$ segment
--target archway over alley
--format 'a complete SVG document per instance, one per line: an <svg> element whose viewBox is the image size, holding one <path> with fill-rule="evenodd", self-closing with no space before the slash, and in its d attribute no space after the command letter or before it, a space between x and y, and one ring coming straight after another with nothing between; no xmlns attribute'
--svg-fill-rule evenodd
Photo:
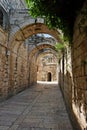
<svg viewBox="0 0 87 130"><path fill-rule="evenodd" d="M37 97L37 93L40 92L44 93L40 88L35 90L36 89L33 85L37 83L38 79L40 84L41 81L48 82L48 76L50 81L51 79L50 86L56 80L62 92L70 117L76 117L72 119L76 122L74 126L79 125L77 126L81 126L75 130L87 130L87 16L86 18L87 10L87 0L85 2L82 8L76 18L74 22L72 35L72 41L66 44L65 40L60 38L61 31L58 29L49 29L45 23L45 20L42 18L37 18L35 19L31 17L24 1L18 0L13 1L11 0L0 0L0 9L1 19L4 19L0 23L0 103L4 100L8 102L7 98L9 98L26 89L30 87L29 94L31 93L32 97L29 97L29 104L33 97L33 93L36 92L35 94ZM59 48L63 47L60 51L55 49L55 45L57 42L59 46L60 44ZM3 120L4 118L2 114L1 124L1 130L3 129ZM44 87L46 92L50 91L49 86ZM20 109L19 108L23 110L27 106L23 104L22 108L20 108L21 104L17 110ZM11 121L17 119L12 114ZM7 123L11 128L11 123L5 120L5 124ZM51 109L51 113L48 112L49 117L55 109ZM54 86L54 90L59 89ZM21 110L20 110L15 114L19 114ZM3 107L3 101L1 109L3 114L2 106ZM17 127L16 124L12 127ZM30 110L33 105L28 109ZM4 109L6 109L6 106L4 106ZM8 127L6 124L6 130ZM14 109L11 104L12 109ZM50 73L50 76L47 75ZM34 91L33 92L33 87L34 87ZM21 126L18 127L21 129ZM60 129L61 128L62 126L58 128ZM44 37L48 35L48 37ZM48 130L48 128L45 129ZM40 86L41 87L44 85ZM24 119L23 115L22 116ZM4 127L5 130L5 125Z"/></svg>

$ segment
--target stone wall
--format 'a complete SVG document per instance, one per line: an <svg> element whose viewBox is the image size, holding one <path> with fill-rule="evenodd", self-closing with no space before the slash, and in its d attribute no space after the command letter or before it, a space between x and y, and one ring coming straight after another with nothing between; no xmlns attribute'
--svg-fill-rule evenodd
<svg viewBox="0 0 87 130"><path fill-rule="evenodd" d="M30 60L29 58L29 85L32 85L36 83L37 81L37 66L35 56L34 54L31 58Z"/></svg>
<svg viewBox="0 0 87 130"><path fill-rule="evenodd" d="M70 47L65 50L65 51L62 55L62 57L60 61L59 62L60 67L59 76L59 84L63 93L64 97L66 101L66 103L69 109L73 108L72 107L72 82L73 84L72 78L73 80L72 73L71 58L71 48Z"/></svg>
<svg viewBox="0 0 87 130"><path fill-rule="evenodd" d="M55 55L49 52L47 55L47 52L43 52L45 53L42 53L38 56L37 61L37 80L40 81L57 81L58 79L57 74L58 76L58 68L57 59Z"/></svg>
<svg viewBox="0 0 87 130"><path fill-rule="evenodd" d="M0 101L4 96L5 98L7 96L6 92L7 94L8 82L8 74L9 76L8 72L9 74L8 67L8 63L9 65L7 54L6 56L7 46L6 42L7 36L7 35L1 28L0 30Z"/></svg>
<svg viewBox="0 0 87 130"><path fill-rule="evenodd" d="M3 26L3 29L8 30L10 30L10 32L13 27L13 23L16 24L20 24L16 22L18 18L19 21L23 20L24 22L23 17L23 13L25 15L26 12L26 16L29 16L28 11L26 9L26 4L24 0L0 0L0 11L2 11L3 15L3 24L2 22ZM20 11L21 9L25 11ZM20 14L20 18L19 16Z"/></svg>
<svg viewBox="0 0 87 130"><path fill-rule="evenodd" d="M27 87L28 87L28 74L27 76L28 68L28 59L27 52L27 48L24 47L23 44L19 47L21 48L19 49L17 54L14 53L14 51L11 55L10 60L10 77L11 87L13 84L14 87L13 88L15 89L15 93L14 91L15 94L18 90L18 92L22 90Z"/></svg>
<svg viewBox="0 0 87 130"><path fill-rule="evenodd" d="M49 81L49 77L48 78L49 74L48 76L49 72L51 75L51 80L50 81L57 81L57 64L48 64L41 66L39 63L38 67L37 78L38 81Z"/></svg>
<svg viewBox="0 0 87 130"><path fill-rule="evenodd" d="M8 40L7 36L8 36L1 28L0 30L0 101L1 101L13 95L14 95L19 92L29 87L29 84L36 83L37 79L35 73L36 75L36 69L34 57L32 58L30 64L29 61L28 48L26 47L29 47L24 44L22 44L19 46L16 44L13 50L10 50L10 47L9 49L7 45Z"/></svg>
<svg viewBox="0 0 87 130"><path fill-rule="evenodd" d="M29 16L28 15L28 11L25 16L25 10L26 10L25 5L22 0L0 0L0 5L4 8L6 19L8 15L8 17L11 29L10 27L7 32L5 29L5 31L0 28L0 101L1 101L27 88L32 84L36 83L37 79L37 67L35 54L41 49L39 47L37 47L35 52L32 51L28 52L29 48L23 44L25 40L31 36L32 35L38 33L47 33L52 35L58 40L59 40L58 36L58 32L55 30L50 30L43 24L41 23L37 24L39 23L34 24L35 20L35 19L30 18L30 22L25 19L31 17ZM87 12L85 12L87 9L87 0L86 1L84 5L82 13L78 16L75 23L74 28L73 42L72 47L69 47L65 50L59 63L60 67L59 76L59 83L69 111L75 114L75 115L82 130L86 130L87 128L87 19L87 15L86 17ZM51 65L52 69L49 68L49 66L45 65L43 70L48 70L46 74L46 76L48 72L56 73L55 67ZM49 48L53 49L50 43L50 46L43 44L42 49L50 47ZM24 6L24 10L18 10L19 6L23 9ZM9 12L9 9L11 9L11 12ZM17 9L16 12L14 12L16 8ZM10 5L14 5L12 6L10 8ZM31 26L29 24L33 23ZM22 25L23 29L20 25ZM14 38L12 39L10 40L10 38ZM0 9L2 10L1 6ZM52 79L55 80L56 78ZM44 78L47 79L47 77ZM79 130L78 127L77 130Z"/></svg>
<svg viewBox="0 0 87 130"><path fill-rule="evenodd" d="M73 95L74 99L73 104L73 109L78 119L80 124L81 124L82 129L87 129L87 34L86 30L87 26L87 18L86 20L87 14L86 16L85 11L87 8L87 0L86 1L83 8L81 12L82 12L84 13L80 13L80 14L77 18L74 29L73 43L72 54L72 60L73 66L72 64L73 70L73 83L74 81L73 90Z"/></svg>
<svg viewBox="0 0 87 130"><path fill-rule="evenodd" d="M21 9L26 8L26 5L25 0L0 0L0 4L7 13L9 13L9 9L20 9L23 8Z"/></svg>
<svg viewBox="0 0 87 130"><path fill-rule="evenodd" d="M74 29L73 42L71 48L71 52L69 48L67 52L66 50L62 56L62 59L60 61L60 71L59 75L60 75L59 83L65 99L67 106L68 110L72 113L69 115L75 115L77 122L80 126L79 128L76 128L77 130L81 128L82 130L86 130L87 128L87 30L86 32L87 26L87 22L85 10L87 9L87 0L81 12L83 12L84 13L80 13L76 20L74 27ZM72 63L72 67L71 65ZM75 124L74 125L75 127Z"/></svg>

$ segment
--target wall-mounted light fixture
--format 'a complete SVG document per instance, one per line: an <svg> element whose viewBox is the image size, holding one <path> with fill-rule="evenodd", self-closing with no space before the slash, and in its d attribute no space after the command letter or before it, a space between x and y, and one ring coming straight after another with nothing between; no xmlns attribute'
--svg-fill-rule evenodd
<svg viewBox="0 0 87 130"><path fill-rule="evenodd" d="M6 52L7 57L8 56L10 55L10 51L8 49Z"/></svg>
<svg viewBox="0 0 87 130"><path fill-rule="evenodd" d="M36 18L35 21L35 23L44 23L44 18Z"/></svg>

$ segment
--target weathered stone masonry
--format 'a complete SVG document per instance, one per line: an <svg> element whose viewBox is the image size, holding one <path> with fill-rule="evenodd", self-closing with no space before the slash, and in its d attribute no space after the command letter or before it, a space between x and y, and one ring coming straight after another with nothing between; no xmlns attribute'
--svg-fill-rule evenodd
<svg viewBox="0 0 87 130"><path fill-rule="evenodd" d="M44 33L52 35L56 41L60 41L59 37L58 36L59 32L56 30L49 30L45 24L42 18L40 22L35 23L35 19L34 19L28 14L28 10L26 8L24 1L20 0L13 0L15 1L9 0L1 0L0 3L0 14L2 11L3 15L3 18L1 14L2 19L0 29L0 101L1 101L27 88L31 85L35 83L36 83L37 80L37 68L39 64L39 56L44 57L45 55L47 56L48 51L45 49L49 49L51 54L56 53L54 49L54 43L47 43L45 40L44 43L34 44L28 45L30 44L26 44L26 39L28 43L29 42L28 38L29 38L33 35L40 33ZM58 65L59 69L59 84L63 93L66 103L68 110L76 116L77 121L80 126L82 130L86 130L87 128L87 30L86 32L87 26L87 20L85 19L83 25L81 22L85 16L82 15L84 14L80 14L77 18L74 26L73 41L71 46L66 49L63 53ZM82 10L85 10L87 7L87 0L85 2ZM53 67L53 70L49 69L45 66L48 71L55 71ZM39 80L41 77L38 78Z"/></svg>
<svg viewBox="0 0 87 130"><path fill-rule="evenodd" d="M48 47L52 48L54 47L49 44L47 45L43 45L40 48L38 44L38 49L35 49L35 52L33 51L36 47L34 43L34 45L30 45L26 44L25 40L29 41L27 39L34 34L40 33L43 32L43 33L46 32L53 35L57 38L57 32L56 30L54 31L48 29L43 23L39 23L35 24L35 19L33 19L28 13L28 9L27 11L25 3L20 0L18 2L17 0L13 1L9 0L5 1L2 0L0 3L2 14L3 12L2 22L0 32L0 85L0 98L1 102L2 100L11 96L19 92L28 87L29 87L29 85L36 83L37 79L37 71L36 56L35 56L37 52L43 48L47 48ZM7 24L6 22L5 22L3 18L8 18Z"/></svg>
<svg viewBox="0 0 87 130"><path fill-rule="evenodd" d="M73 42L70 49L69 47L68 50L65 51L60 62L61 69L60 70L60 85L66 101L66 103L70 111L71 110L76 115L76 119L77 118L82 130L86 130L87 128L87 34L85 30L85 29L87 25L87 21L85 18L84 20L84 24L85 25L81 24L81 19L82 21L85 16L84 17L81 13L77 18L75 23L74 30L73 38ZM87 1L86 1L82 10L85 10L87 7ZM80 28L79 26L80 24Z"/></svg>
<svg viewBox="0 0 87 130"><path fill-rule="evenodd" d="M27 50L22 44L21 46L18 54L15 53L10 51L6 44L7 35L4 35L4 33L1 29L0 31L1 31L0 35L3 37L0 37L1 44L0 45L0 100L2 100L2 99L12 95L16 93L16 91L19 91L26 87L27 87L28 83L27 78ZM5 38L5 42L4 40Z"/></svg>

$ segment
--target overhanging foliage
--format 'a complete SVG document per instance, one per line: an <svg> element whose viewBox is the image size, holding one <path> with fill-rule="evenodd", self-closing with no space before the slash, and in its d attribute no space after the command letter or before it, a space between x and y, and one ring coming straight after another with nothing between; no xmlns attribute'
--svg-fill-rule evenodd
<svg viewBox="0 0 87 130"><path fill-rule="evenodd" d="M76 16L77 16L77 14L81 8L83 4L83 2L86 0L26 0L27 5L30 10L31 15L34 17L45 17L46 19L46 24L51 28L57 28L61 29L66 39L67 38L69 39L67 40L72 40L73 28Z"/></svg>

